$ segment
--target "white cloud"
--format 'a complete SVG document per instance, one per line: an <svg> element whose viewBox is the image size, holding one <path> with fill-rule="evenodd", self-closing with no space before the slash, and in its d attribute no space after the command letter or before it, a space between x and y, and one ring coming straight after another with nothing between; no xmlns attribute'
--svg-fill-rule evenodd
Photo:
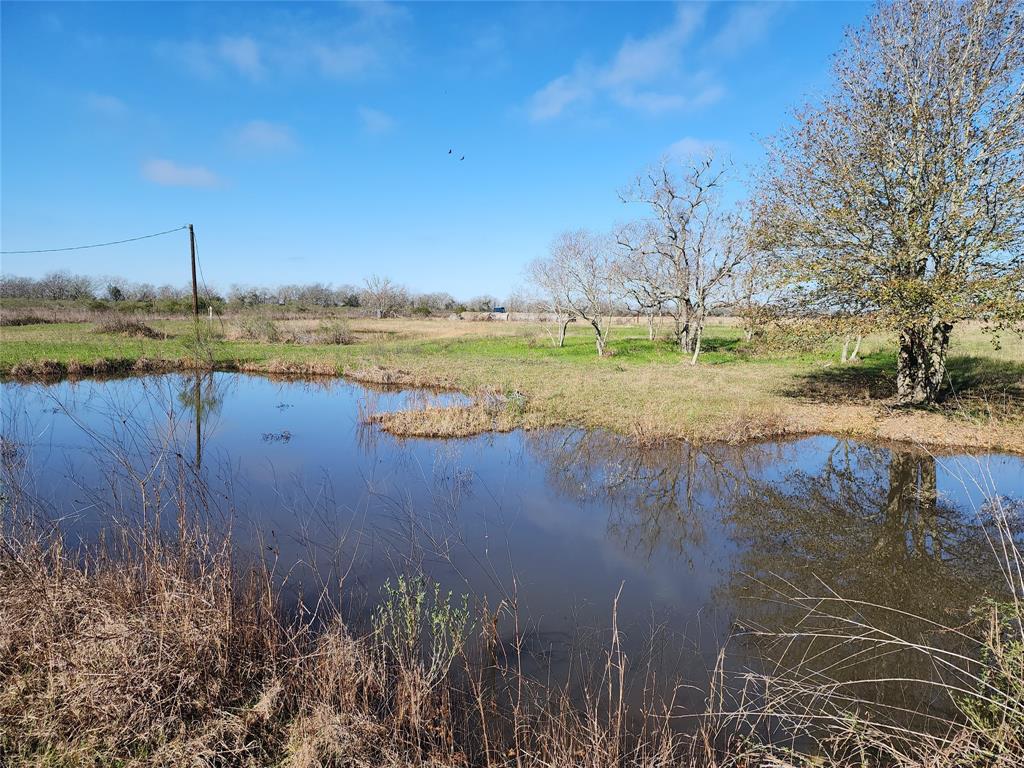
<svg viewBox="0 0 1024 768"><path fill-rule="evenodd" d="M380 134L388 132L394 128L396 121L389 115L379 110L363 106L356 110L366 132L373 134Z"/></svg>
<svg viewBox="0 0 1024 768"><path fill-rule="evenodd" d="M203 166L183 166L164 159L152 159L145 162L142 167L142 174L149 181L164 186L207 187L219 186L223 181L214 173Z"/></svg>
<svg viewBox="0 0 1024 768"><path fill-rule="evenodd" d="M556 117L572 104L591 99L594 89L590 75L580 72L570 75L563 75L553 80L534 94L531 100L530 109L530 115L532 120L541 121Z"/></svg>
<svg viewBox="0 0 1024 768"><path fill-rule="evenodd" d="M566 112L570 107L601 98L624 108L650 114L704 107L724 97L725 87L717 79L714 67L723 59L737 54L766 34L779 7L777 3L752 3L735 6L706 44L694 37L705 21L706 6L694 4L680 4L671 23L664 29L644 37L627 37L609 61L597 66L579 62L570 73L556 77L533 94L527 106L528 116L535 121L550 120ZM698 67L689 62L700 62Z"/></svg>
<svg viewBox="0 0 1024 768"><path fill-rule="evenodd" d="M366 44L355 44L337 43L329 44L321 43L311 47L310 51L322 74L331 77L344 78L359 74L371 68L378 63L378 54L374 48Z"/></svg>
<svg viewBox="0 0 1024 768"><path fill-rule="evenodd" d="M241 127L236 137L236 142L238 146L246 150L262 152L284 152L294 150L297 145L288 127L284 125L262 120L252 120Z"/></svg>
<svg viewBox="0 0 1024 768"><path fill-rule="evenodd" d="M671 26L664 31L641 39L627 38L602 76L603 83L609 88L627 87L640 83L648 82L672 70L677 62L682 48L703 20L704 8L693 5L680 6Z"/></svg>
<svg viewBox="0 0 1024 768"><path fill-rule="evenodd" d="M314 19L307 13L286 8L279 11L250 33L208 39L162 40L155 48L157 55L201 77L235 74L254 80L262 80L277 73L313 71L330 78L352 78L386 66L403 55L403 32L411 17L407 9L382 3L354 3L332 7Z"/></svg>
<svg viewBox="0 0 1024 768"><path fill-rule="evenodd" d="M718 31L707 46L707 52L717 55L732 55L738 53L744 48L755 43L766 35L774 18L784 6L780 3L766 2L758 2L734 6L728 20Z"/></svg>
<svg viewBox="0 0 1024 768"><path fill-rule="evenodd" d="M694 158L698 159L720 150L723 146L721 142L690 137L685 137L671 144L666 151L666 155L672 159L683 160Z"/></svg>
<svg viewBox="0 0 1024 768"><path fill-rule="evenodd" d="M113 95L91 92L83 96L85 105L94 112L109 117L119 117L128 113L129 109L126 103L121 99Z"/></svg>
<svg viewBox="0 0 1024 768"><path fill-rule="evenodd" d="M663 90L660 83L685 80L679 72L683 49L704 19L704 6L680 5L670 26L663 31L641 38L627 38L607 65L594 67L578 64L572 73L555 78L533 95L528 110L532 120L541 121L557 117L569 107L603 95L621 106L646 112L656 113L687 106L692 97L678 90Z"/></svg>
<svg viewBox="0 0 1024 768"><path fill-rule="evenodd" d="M221 59L240 73L254 79L258 79L263 76L264 68L259 44L250 37L244 36L240 37L222 37L217 46L217 52Z"/></svg>

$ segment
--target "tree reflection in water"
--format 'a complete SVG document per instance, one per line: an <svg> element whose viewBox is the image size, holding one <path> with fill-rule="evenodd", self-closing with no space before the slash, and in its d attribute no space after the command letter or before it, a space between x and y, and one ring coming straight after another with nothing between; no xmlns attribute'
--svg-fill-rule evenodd
<svg viewBox="0 0 1024 768"><path fill-rule="evenodd" d="M581 502L602 502L608 510L608 532L626 552L646 558L672 556L693 566L697 551L704 548L702 563L721 565L725 573L712 596L713 608L730 614L741 635L731 644L732 668L775 672L798 671L810 681L866 681L858 694L906 724L922 709L938 719L950 714L950 701L921 680L935 679L934 659L921 652L880 646L874 641L885 635L952 649L965 646L973 610L987 598L1003 596L1006 587L992 545L989 511L964 509L941 494L936 457L919 451L837 440L824 455L802 443L698 447L676 442L640 448L624 437L601 432L533 432L526 438L547 469L549 487ZM723 530L729 546L708 539L708 527ZM872 642L849 639L852 620ZM842 637L827 640L810 634L833 634L841 623ZM831 598L827 603L808 604L808 596Z"/></svg>
<svg viewBox="0 0 1024 768"><path fill-rule="evenodd" d="M809 684L843 683L846 687L834 693L836 700L847 694L871 703L876 716L883 711L902 723L919 723L922 711L941 720L951 715L951 703L938 687L922 681L936 681L944 677L933 656L908 646L887 642L890 638L955 650L968 644L970 612L988 597L999 597L1006 589L991 541L991 519L985 509L971 511L957 507L938 493L936 457L918 451L884 448L839 441L818 472L794 471L778 483L752 478L731 505L727 520L741 549L733 575L720 597L732 604L740 625L754 629L744 644L762 654L767 671L790 676L798 672Z"/></svg>
<svg viewBox="0 0 1024 768"><path fill-rule="evenodd" d="M659 551L691 559L694 549L706 545L706 522L715 518L722 499L733 497L747 478L780 458L784 447L774 443L736 447L722 444L700 448L678 440L640 447L630 438L605 431L541 431L526 433L526 441L546 467L549 486L565 496L584 502L599 502L609 510L608 535L621 542L623 550L650 560Z"/></svg>

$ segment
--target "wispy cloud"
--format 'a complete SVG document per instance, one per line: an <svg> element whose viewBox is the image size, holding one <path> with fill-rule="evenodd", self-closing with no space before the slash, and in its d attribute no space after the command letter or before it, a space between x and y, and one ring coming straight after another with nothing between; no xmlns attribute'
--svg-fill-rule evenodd
<svg viewBox="0 0 1024 768"><path fill-rule="evenodd" d="M738 5L733 7L727 20L712 38L706 47L706 52L713 55L722 56L734 55L740 52L746 47L752 45L765 37L775 19L785 6L781 3L771 2L758 2Z"/></svg>
<svg viewBox="0 0 1024 768"><path fill-rule="evenodd" d="M120 117L127 114L129 111L128 105L121 99L114 95L92 92L88 92L83 97L83 101L88 109L98 114L108 117Z"/></svg>
<svg viewBox="0 0 1024 768"><path fill-rule="evenodd" d="M217 53L223 61L240 73L253 79L259 79L264 75L264 68L260 46L253 38L246 36L240 37L222 37L219 41L217 47Z"/></svg>
<svg viewBox="0 0 1024 768"><path fill-rule="evenodd" d="M721 151L724 145L721 141L701 139L694 137L683 137L669 146L665 153L670 158L677 160L685 160L693 158L702 158L710 154Z"/></svg>
<svg viewBox="0 0 1024 768"><path fill-rule="evenodd" d="M306 13L284 9L274 17L274 21L246 34L208 39L193 39L185 42L165 40L156 45L157 55L202 78L236 74L257 82L279 72L313 71L326 77L341 79L352 78L384 66L401 55L402 33L411 15L405 8L381 3L340 5L313 21Z"/></svg>
<svg viewBox="0 0 1024 768"><path fill-rule="evenodd" d="M575 106L603 99L624 108L649 114L704 107L720 99L727 91L713 70L722 58L735 54L764 35L776 11L774 4L753 4L736 6L708 42L702 45L694 35L706 23L706 5L680 4L671 23L662 30L643 37L627 37L609 60L601 65L579 60L572 71L554 78L533 94L526 108L531 120L539 122L556 118Z"/></svg>
<svg viewBox="0 0 1024 768"><path fill-rule="evenodd" d="M289 128L285 125L262 120L251 120L242 126L235 137L236 144L243 149L256 152L285 152L293 150L298 146Z"/></svg>
<svg viewBox="0 0 1024 768"><path fill-rule="evenodd" d="M666 29L646 37L625 39L611 60L599 67L579 61L571 73L557 77L534 94L529 105L529 116L537 122L559 116L572 105L589 101L599 96L608 98L621 106L648 112L657 112L684 107L696 98L707 99L706 86L693 94L682 89L664 90L659 85L666 80L679 81L679 77L665 77L678 73L683 48L704 20L704 6L680 5L672 22Z"/></svg>
<svg viewBox="0 0 1024 768"><path fill-rule="evenodd" d="M389 132L395 127L396 121L389 115L379 110L364 106L360 106L356 111L362 123L364 130L372 134L381 134Z"/></svg>
<svg viewBox="0 0 1024 768"><path fill-rule="evenodd" d="M222 180L213 172L202 166L184 166L165 159L154 158L145 162L142 167L142 175L148 180L156 184L164 186L200 187L213 187L222 185Z"/></svg>

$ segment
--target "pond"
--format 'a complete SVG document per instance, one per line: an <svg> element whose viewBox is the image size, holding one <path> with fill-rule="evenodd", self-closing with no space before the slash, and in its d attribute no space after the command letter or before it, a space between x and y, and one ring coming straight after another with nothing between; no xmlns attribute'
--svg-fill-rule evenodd
<svg viewBox="0 0 1024 768"><path fill-rule="evenodd" d="M987 521L993 498L1012 511L1024 496L1024 460L1010 455L936 456L905 446L874 445L824 436L742 445L691 446L677 441L643 448L616 434L571 429L493 434L451 441L398 439L365 422L371 411L462 400L458 395L372 390L338 380L291 381L220 373L2 386L4 494L17 493L87 542L111 526L138 524L141 479L151 511L160 507L158 482L177 482L166 456L184 457L201 490L190 510L218 530L229 530L238 550L271 563L291 600L326 589L341 598L353 622L364 621L386 580L401 572L420 571L480 605L514 607L534 673L561 676L580 653L606 643L614 609L631 667L660 670L657 680L679 682L678 699L695 712L703 708L708 678L724 645L732 671L784 664L794 645L765 639L798 623L807 609L793 596L840 595L852 605L888 606L871 618L893 632L916 633L915 621L960 624L986 595L998 595L1002 580ZM838 674L907 678L906 659L874 657L844 666ZM903 701L916 694L901 686L883 694ZM512 623L501 622L502 641L511 642ZM177 512L164 508L165 524Z"/></svg>

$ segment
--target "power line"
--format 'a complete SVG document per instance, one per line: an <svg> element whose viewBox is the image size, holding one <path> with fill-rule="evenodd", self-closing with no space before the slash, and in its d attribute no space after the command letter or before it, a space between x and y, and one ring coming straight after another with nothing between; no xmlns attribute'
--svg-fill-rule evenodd
<svg viewBox="0 0 1024 768"><path fill-rule="evenodd" d="M96 248L132 242L164 235L187 229L188 225L184 225L173 229L146 235L114 241L102 243L60 248L26 250L0 251L0 254L8 255L46 253Z"/></svg>

